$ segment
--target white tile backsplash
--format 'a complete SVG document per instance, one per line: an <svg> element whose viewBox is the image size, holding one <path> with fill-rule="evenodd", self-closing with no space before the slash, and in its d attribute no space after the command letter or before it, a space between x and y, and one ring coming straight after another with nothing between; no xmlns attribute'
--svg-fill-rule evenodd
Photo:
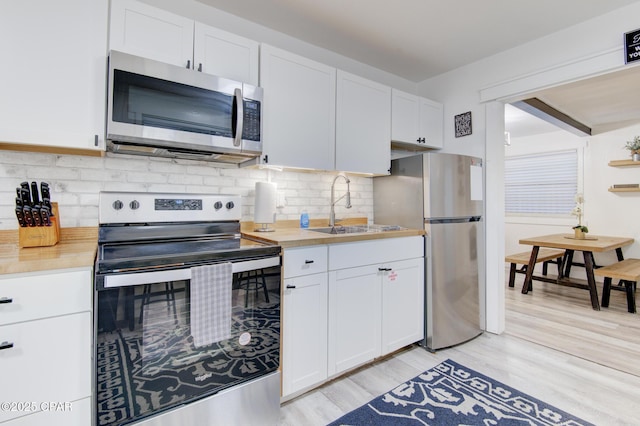
<svg viewBox="0 0 640 426"><path fill-rule="evenodd" d="M298 219L302 209L307 210L311 218L329 218L330 188L336 172L298 172L240 168L221 168L205 162L120 155L108 153L103 157L96 157L9 151L0 151L0 230L16 229L18 226L14 211L15 189L23 181L49 182L52 192L52 201L58 202L62 227L98 226L98 195L100 191L119 191L241 194L243 206L243 221L253 221L254 191L256 181L271 181L277 183L278 189L284 196L287 205L278 209L277 220ZM336 217L367 217L371 223L373 219L373 199L372 178L349 175L350 180L352 209L346 209L344 199L336 204ZM336 183L336 198L345 193L346 185L342 179Z"/></svg>

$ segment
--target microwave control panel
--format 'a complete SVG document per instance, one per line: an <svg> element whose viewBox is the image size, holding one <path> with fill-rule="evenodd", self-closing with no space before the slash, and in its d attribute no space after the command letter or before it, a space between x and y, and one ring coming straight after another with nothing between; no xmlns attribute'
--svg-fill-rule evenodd
<svg viewBox="0 0 640 426"><path fill-rule="evenodd" d="M259 101L248 99L243 99L243 120L242 139L253 141L260 141L261 125L260 127L261 117L261 102Z"/></svg>

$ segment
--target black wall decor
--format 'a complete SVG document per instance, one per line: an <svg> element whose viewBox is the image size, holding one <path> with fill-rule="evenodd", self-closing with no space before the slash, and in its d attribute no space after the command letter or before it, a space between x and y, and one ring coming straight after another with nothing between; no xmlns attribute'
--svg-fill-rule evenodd
<svg viewBox="0 0 640 426"><path fill-rule="evenodd" d="M640 29L639 29L626 33L625 34L625 63L629 63L634 62L640 60Z"/></svg>
<svg viewBox="0 0 640 426"><path fill-rule="evenodd" d="M472 120L471 111L454 116L455 132L455 138L470 135L472 134Z"/></svg>

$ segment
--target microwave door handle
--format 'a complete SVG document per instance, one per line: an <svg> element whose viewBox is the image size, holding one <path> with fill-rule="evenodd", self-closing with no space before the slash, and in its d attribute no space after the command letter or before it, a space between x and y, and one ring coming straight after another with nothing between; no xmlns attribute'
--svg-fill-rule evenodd
<svg viewBox="0 0 640 426"><path fill-rule="evenodd" d="M242 89L236 88L234 91L234 102L236 111L235 133L233 142L234 146L239 147L241 146L242 138L243 120L244 116L243 105L243 100Z"/></svg>

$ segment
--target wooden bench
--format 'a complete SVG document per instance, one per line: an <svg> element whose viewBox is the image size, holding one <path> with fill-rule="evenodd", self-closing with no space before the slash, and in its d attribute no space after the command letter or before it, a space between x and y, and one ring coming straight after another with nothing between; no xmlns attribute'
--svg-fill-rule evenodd
<svg viewBox="0 0 640 426"><path fill-rule="evenodd" d="M510 264L509 283L509 287L514 287L516 273L525 273L532 253L529 251L506 256L504 260ZM547 275L548 265L550 263L555 263L558 267L558 275L561 276L562 266L562 261L565 251L561 249L545 248L540 248L537 256L536 263L543 262L543 275ZM517 269L518 264L523 265L521 269ZM530 287L529 290L533 290Z"/></svg>
<svg viewBox="0 0 640 426"><path fill-rule="evenodd" d="M635 292L636 284L640 279L640 259L626 259L594 270L594 275L604 277L604 283L601 307L608 307L609 303L612 279L619 279L623 283L627 298L628 312L632 313L636 313ZM614 287L612 288L622 290L622 287Z"/></svg>

